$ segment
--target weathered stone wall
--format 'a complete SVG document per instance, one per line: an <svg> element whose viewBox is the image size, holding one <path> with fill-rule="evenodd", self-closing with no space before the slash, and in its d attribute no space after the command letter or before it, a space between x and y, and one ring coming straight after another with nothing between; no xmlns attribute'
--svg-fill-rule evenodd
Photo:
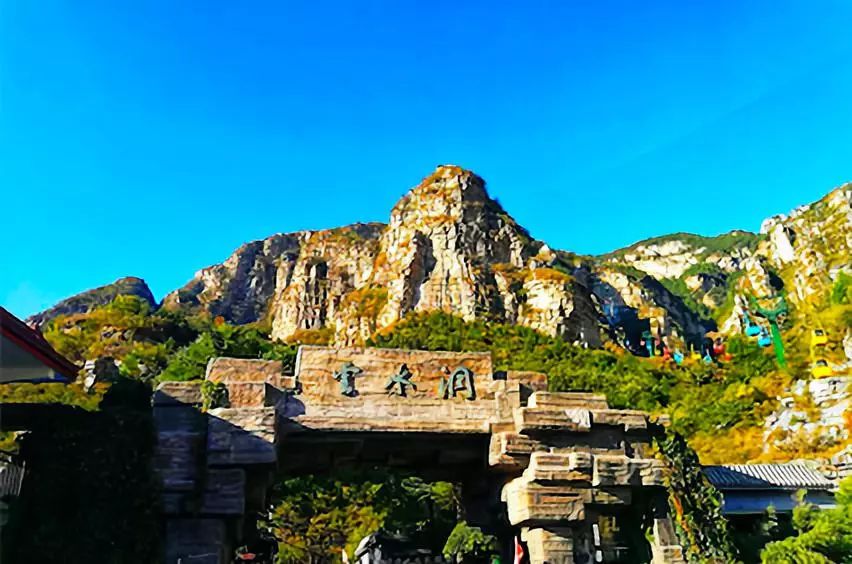
<svg viewBox="0 0 852 564"><path fill-rule="evenodd" d="M275 413L273 407L220 408L203 413L200 409L202 399L199 382L169 382L158 385L153 406L158 439L155 466L162 480L162 502L166 531L165 563L171 564L181 561L200 562L206 564L225 564L232 562L232 552L246 513L262 510L265 499L264 492L276 461L275 436Z"/></svg>

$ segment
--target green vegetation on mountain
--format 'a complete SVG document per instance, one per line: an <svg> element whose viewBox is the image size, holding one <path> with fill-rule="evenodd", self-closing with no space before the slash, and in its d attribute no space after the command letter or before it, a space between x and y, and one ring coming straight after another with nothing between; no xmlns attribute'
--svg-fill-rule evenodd
<svg viewBox="0 0 852 564"><path fill-rule="evenodd" d="M761 235L746 231L736 230L716 236L705 236L682 232L653 237L639 241L629 246L604 255L605 258L614 258L623 256L640 247L645 247L653 245L660 245L672 242L680 242L695 249L704 248L703 257L716 252L729 252L733 250L744 248L753 248L761 239Z"/></svg>
<svg viewBox="0 0 852 564"><path fill-rule="evenodd" d="M844 272L840 272L831 290L830 299L830 303L833 305L852 305L852 276Z"/></svg>
<svg viewBox="0 0 852 564"><path fill-rule="evenodd" d="M593 350L575 346L524 327L493 322L463 320L445 313L413 313L394 325L374 335L368 346L458 351L491 351L496 369L538 371L547 374L552 391L592 391L605 394L612 407L639 409L671 415L673 428L684 434L706 463L747 461L763 456L762 422L777 406L777 398L791 381L791 374L776 370L770 349L762 349L741 336L728 339L728 351L733 354L732 362L710 365L692 362L679 366L656 359L639 358L616 348ZM233 326L221 320L196 316L184 317L178 312L151 312L147 303L132 296L121 296L111 303L84 314L57 318L49 326L45 336L59 350L74 358L86 358L93 354L108 354L120 361L121 374L151 380L190 380L203 378L208 361L215 356L282 359L286 370L294 365L298 343L272 342L266 329L256 324ZM802 373L807 372L807 337L794 310L788 331L791 368ZM848 320L850 305L836 305L822 311L821 322L831 328ZM831 295L845 296L848 288L841 278Z"/></svg>
<svg viewBox="0 0 852 564"><path fill-rule="evenodd" d="M0 386L0 404L28 403L57 404L79 407L87 411L95 411L98 407L108 386L104 384L98 384L89 391L84 390L82 384L78 382L72 384L58 383L33 383L22 382L18 383L10 383Z"/></svg>
<svg viewBox="0 0 852 564"><path fill-rule="evenodd" d="M179 347L188 343L200 332L193 320L182 315L162 310L154 312L148 302L136 296L122 294L104 306L97 307L86 313L57 316L47 326L43 334L57 351L73 361L78 362L105 356L123 359L122 372L129 376L142 377L158 372L164 368L170 355Z"/></svg>
<svg viewBox="0 0 852 564"><path fill-rule="evenodd" d="M85 313L114 301L118 296L132 296L144 301L151 306L155 305L154 297L144 280L134 277L125 277L106 285L83 292L61 301L48 309L27 319L27 322L39 328L43 328L47 323L59 316Z"/></svg>
<svg viewBox="0 0 852 564"><path fill-rule="evenodd" d="M187 316L179 312L163 310L153 311L147 302L135 296L120 296L108 304L84 314L57 317L46 327L45 336L58 352L75 361L108 356L120 361L120 373L133 378L183 381L203 378L208 359L219 356L277 359L289 366L295 361L296 346L271 342L268 330L256 324L241 325L237 326L226 323L220 318L213 319L200 315Z"/></svg>
<svg viewBox="0 0 852 564"><path fill-rule="evenodd" d="M461 351L488 351L492 353L495 369L540 371L547 374L549 388L554 391L592 391L605 394L612 407L639 409L671 415L673 428L691 439L696 438L702 454L711 460L744 461L756 454L753 447L750 452L724 440L726 435L760 427L763 419L776 405L775 393L785 382L784 377L776 373L771 353L742 338L731 339L729 346L736 362L710 366L700 363L678 366L657 360L639 358L622 351L593 350L572 346L557 338L549 337L524 327L479 321L466 322L460 318L441 313L410 315L390 328L375 335L369 344L377 347Z"/></svg>
<svg viewBox="0 0 852 564"><path fill-rule="evenodd" d="M712 313L709 307L698 300L694 292L689 289L683 277L678 278L664 278L659 280L662 285L670 292L681 299L686 307L703 318L707 319L712 317Z"/></svg>
<svg viewBox="0 0 852 564"><path fill-rule="evenodd" d="M253 325L237 326L215 321L202 328L198 337L190 344L176 350L169 358L166 365L157 379L167 381L185 381L203 378L208 361L213 357L260 358L282 361L286 367L290 368L294 365L297 346L274 342L269 339L268 333Z"/></svg>

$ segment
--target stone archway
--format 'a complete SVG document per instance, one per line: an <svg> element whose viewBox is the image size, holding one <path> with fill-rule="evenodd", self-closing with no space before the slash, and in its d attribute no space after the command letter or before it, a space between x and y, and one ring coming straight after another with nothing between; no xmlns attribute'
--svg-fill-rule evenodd
<svg viewBox="0 0 852 564"><path fill-rule="evenodd" d="M212 562L222 562L241 530L245 513L262 509L268 480L273 471L298 473L348 464L368 463L410 468L435 479L451 476L466 483L472 506L493 517L493 507L501 505L508 525L521 533L532 563L617 562L620 555L611 533L618 528L642 536L637 516L655 508L653 562L682 562L665 510L662 463L649 455L651 422L644 412L609 409L603 396L581 393L547 393L545 374L494 371L489 353L458 353L385 349L300 347L293 375L282 375L279 362L221 358L210 361L206 379L226 385L231 407L212 409L204 416L196 409L201 400L197 384L169 383L161 385L154 399L159 436L158 466L163 477L165 510L168 522L167 562L176 562L176 555L208 551Z"/></svg>

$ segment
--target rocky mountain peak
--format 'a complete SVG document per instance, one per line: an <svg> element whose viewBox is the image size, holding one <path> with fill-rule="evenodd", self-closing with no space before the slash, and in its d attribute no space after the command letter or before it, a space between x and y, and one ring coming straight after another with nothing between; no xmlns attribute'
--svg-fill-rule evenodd
<svg viewBox="0 0 852 564"><path fill-rule="evenodd" d="M486 190L484 180L471 171L455 165L439 165L435 170L407 193L393 208L392 214L413 207L418 208L424 204L430 204L432 215L439 218L444 215L452 216L460 212L466 203L493 203Z"/></svg>
<svg viewBox="0 0 852 564"><path fill-rule="evenodd" d="M442 165L406 195L392 209L389 223L381 239L373 279L374 284L388 287L388 302L380 313L379 325L390 324L411 310L441 310L455 312L470 320L480 311L491 311L494 305L496 288L491 265L504 264L521 269L541 244L533 242L526 230L519 226L486 191L485 182L473 172L451 165Z"/></svg>
<svg viewBox="0 0 852 564"><path fill-rule="evenodd" d="M455 165L441 165L406 193L391 210L388 223L359 223L337 228L280 234L244 244L222 263L201 269L188 284L165 297L163 306L220 316L232 323L269 322L273 338L307 343L332 342L341 345L361 344L371 336L413 312L445 311L468 319L488 319L517 324L589 346L598 346L607 339L635 348L644 329L665 336L673 347L697 342L715 326L728 333L740 332L747 294L770 294L782 287L795 306L825 294L841 271L848 271L852 230L851 185L840 186L819 201L767 221L760 235L739 230L712 237L681 233L652 238L599 257L581 257L552 248L532 238L489 194L484 180L473 172ZM115 297L103 287L71 299L32 319L39 324L57 314L79 312ZM153 299L146 287L132 292Z"/></svg>

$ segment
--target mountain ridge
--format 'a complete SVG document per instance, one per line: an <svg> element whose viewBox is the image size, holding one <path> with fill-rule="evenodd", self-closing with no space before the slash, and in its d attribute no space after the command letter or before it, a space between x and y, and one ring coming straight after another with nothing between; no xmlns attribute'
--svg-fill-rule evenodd
<svg viewBox="0 0 852 564"><path fill-rule="evenodd" d="M480 318L524 325L571 342L596 347L609 340L624 345L627 329L607 315L607 309L628 308L647 321L652 331L684 347L718 326L733 333L746 310L745 287L731 287L747 279L750 290L772 291L771 279L805 261L805 271L819 265L803 255L796 259L795 243L786 236L793 222L805 240L823 231L821 219L808 220L808 209L839 208L825 223L838 241L849 242L849 184L838 187L818 201L766 219L760 234L738 229L715 236L680 233L652 237L602 255L584 256L552 248L534 238L488 193L485 181L473 172L454 165L441 165L403 196L391 209L389 222L356 223L336 228L279 233L241 245L225 261L200 269L188 283L164 296L161 308L216 315L233 324L268 322L276 339L287 340L307 332L325 331L335 344L362 344L376 331L415 311L445 311L469 320ZM801 299L801 286L810 294L849 267L840 260L826 276L816 271L793 273L789 283ZM90 307L73 297L38 315L41 326L56 312Z"/></svg>

